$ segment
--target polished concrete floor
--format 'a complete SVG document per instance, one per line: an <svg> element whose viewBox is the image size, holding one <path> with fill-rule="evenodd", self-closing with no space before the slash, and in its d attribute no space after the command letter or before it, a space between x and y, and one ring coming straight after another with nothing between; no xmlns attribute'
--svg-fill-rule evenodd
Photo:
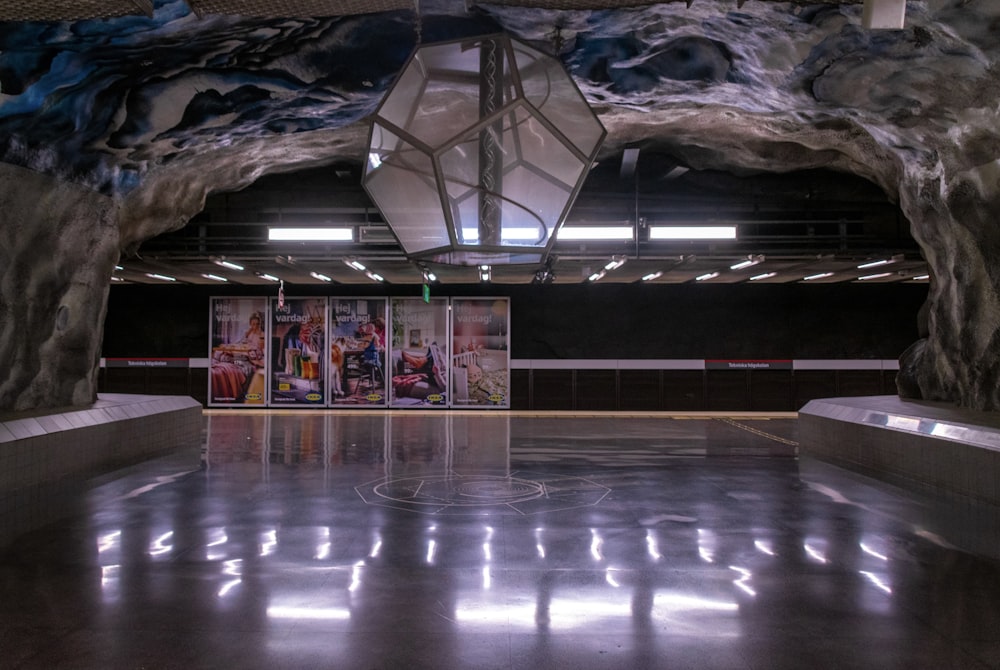
<svg viewBox="0 0 1000 670"><path fill-rule="evenodd" d="M206 412L203 451L159 459L106 478L89 490L76 516L25 536L0 556L0 668L192 669L321 668L351 669L640 668L1000 668L1000 524L995 509L909 493L809 459L796 457L796 421L790 417L527 416L502 413L358 412Z"/></svg>

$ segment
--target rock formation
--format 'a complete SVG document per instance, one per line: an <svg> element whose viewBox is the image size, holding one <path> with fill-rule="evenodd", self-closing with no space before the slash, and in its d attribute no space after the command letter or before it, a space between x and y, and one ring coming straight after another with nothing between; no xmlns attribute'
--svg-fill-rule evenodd
<svg viewBox="0 0 1000 670"><path fill-rule="evenodd" d="M265 173L305 168L345 158L361 159L365 121L419 37L424 42L504 30L559 54L610 132L603 151L610 156L631 142L658 147L690 166L746 173L827 167L864 176L900 203L934 273L926 312L926 338L907 352L899 379L901 392L978 409L1000 410L1000 231L992 215L1000 209L1000 6L990 0L916 0L909 2L904 31L867 31L860 26L861 5L752 2L739 9L729 0L700 0L627 10L558 12L483 5L466 11L464 2L421 3L423 16L407 12L340 18L268 20L233 17L196 18L181 1L159 0L153 16L64 24L0 23L0 383L0 408L15 409L87 403L92 398L107 284L118 253L134 251L145 239L182 226L201 209L206 194L243 188Z"/></svg>

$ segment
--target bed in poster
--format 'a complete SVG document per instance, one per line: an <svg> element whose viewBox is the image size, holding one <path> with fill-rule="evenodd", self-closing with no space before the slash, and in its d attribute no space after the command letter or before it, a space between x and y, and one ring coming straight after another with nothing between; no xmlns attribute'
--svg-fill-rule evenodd
<svg viewBox="0 0 1000 670"><path fill-rule="evenodd" d="M220 298L211 298L210 337L211 342L208 399L211 406L244 406L261 405L265 404L266 336L266 298Z"/></svg>
<svg viewBox="0 0 1000 670"><path fill-rule="evenodd" d="M488 406L504 408L509 406L509 300L504 298L463 299L454 298L452 302L452 330L453 334L451 372L452 386L451 401L453 406Z"/></svg>
<svg viewBox="0 0 1000 670"><path fill-rule="evenodd" d="M387 302L385 298L369 299L330 298L329 392L330 404L337 406L371 406L384 407L387 401L386 382L386 357L387 347L386 314Z"/></svg>
<svg viewBox="0 0 1000 670"><path fill-rule="evenodd" d="M395 407L447 406L448 352L448 299L432 299L428 304L419 298L413 299L392 299L391 342L390 406Z"/></svg>
<svg viewBox="0 0 1000 670"><path fill-rule="evenodd" d="M271 304L270 405L324 405L326 400L325 394L326 362L326 324L327 298L286 298L283 307L279 307L277 299L273 299Z"/></svg>

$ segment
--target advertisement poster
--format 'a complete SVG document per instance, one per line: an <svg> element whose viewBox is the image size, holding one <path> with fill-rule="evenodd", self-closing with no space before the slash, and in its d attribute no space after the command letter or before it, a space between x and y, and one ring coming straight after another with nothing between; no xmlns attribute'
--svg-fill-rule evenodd
<svg viewBox="0 0 1000 670"><path fill-rule="evenodd" d="M392 331L391 350L390 405L395 407L447 406L448 352L448 299L431 299L429 304L418 298L408 299L393 299L391 326Z"/></svg>
<svg viewBox="0 0 1000 670"><path fill-rule="evenodd" d="M270 402L271 406L286 405L323 405L326 401L324 389L327 369L326 320L327 298L286 298L283 306L279 307L277 299L272 299L271 308L270 387Z"/></svg>
<svg viewBox="0 0 1000 670"><path fill-rule="evenodd" d="M384 407L387 401L386 382L386 362L387 342L386 314L387 302L384 298L365 299L330 298L329 395L330 404L337 406L375 406Z"/></svg>
<svg viewBox="0 0 1000 670"><path fill-rule="evenodd" d="M210 364L208 397L210 406L259 406L265 404L266 344L266 298L230 298L220 297L211 299L210 336L211 347L209 357Z"/></svg>
<svg viewBox="0 0 1000 670"><path fill-rule="evenodd" d="M452 382L451 405L456 406L509 407L509 345L508 340L509 300L504 298L461 299L456 298L452 302L452 330L453 334L451 376Z"/></svg>

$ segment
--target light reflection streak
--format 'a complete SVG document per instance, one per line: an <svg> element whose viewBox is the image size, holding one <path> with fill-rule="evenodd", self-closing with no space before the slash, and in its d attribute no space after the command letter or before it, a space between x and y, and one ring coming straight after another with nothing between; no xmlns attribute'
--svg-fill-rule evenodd
<svg viewBox="0 0 1000 670"><path fill-rule="evenodd" d="M173 545L167 543L172 539L173 531L168 531L152 541L148 553L152 556L157 556L169 552L173 549Z"/></svg>
<svg viewBox="0 0 1000 670"><path fill-rule="evenodd" d="M491 541L494 531L493 527L486 527L487 535L486 540L483 545L484 558L486 562L491 562L492 558L491 545Z"/></svg>
<svg viewBox="0 0 1000 670"><path fill-rule="evenodd" d="M377 558L381 550L382 546L382 541L380 537L375 539L375 541L369 554L369 558Z"/></svg>
<svg viewBox="0 0 1000 670"><path fill-rule="evenodd" d="M364 561L358 561L353 565L351 582L347 590L352 593L356 591L361 585L361 581L362 569L364 565Z"/></svg>
<svg viewBox="0 0 1000 670"><path fill-rule="evenodd" d="M620 588L621 584L615 579L614 573L614 569L610 567L606 569L605 576L605 581L611 586L615 588Z"/></svg>
<svg viewBox="0 0 1000 670"><path fill-rule="evenodd" d="M106 589L111 586L116 586L119 579L121 565L114 565L102 566L102 572L101 583L102 589Z"/></svg>
<svg viewBox="0 0 1000 670"><path fill-rule="evenodd" d="M544 560L546 557L546 553L545 548L541 541L542 528L536 528L534 532L536 540L536 550L539 557Z"/></svg>
<svg viewBox="0 0 1000 670"><path fill-rule="evenodd" d="M702 529L697 529L698 537L698 550L700 558L706 562L710 563L714 563L714 548L715 542L714 534L709 531Z"/></svg>
<svg viewBox="0 0 1000 670"><path fill-rule="evenodd" d="M206 545L206 558L210 561L218 560L224 557L225 553L213 551L212 548L224 545L228 542L228 537L224 528L217 528L209 530L209 541Z"/></svg>
<svg viewBox="0 0 1000 670"><path fill-rule="evenodd" d="M485 565L482 570L483 582L483 590L490 590L492 585L491 570L489 565Z"/></svg>
<svg viewBox="0 0 1000 670"><path fill-rule="evenodd" d="M892 592L890 587L880 576L868 571L858 571L878 588L890 596Z"/></svg>
<svg viewBox="0 0 1000 670"><path fill-rule="evenodd" d="M98 552L103 553L112 549L119 545L121 534L121 530L117 530L99 536L97 543Z"/></svg>
<svg viewBox="0 0 1000 670"><path fill-rule="evenodd" d="M654 561L658 561L663 557L659 550L657 538L651 529L647 529L646 534L646 538L647 552Z"/></svg>
<svg viewBox="0 0 1000 670"><path fill-rule="evenodd" d="M740 578L733 581L734 585L745 593L753 597L757 595L754 589L748 584L752 577L751 571L745 568L734 566L729 566L730 569L735 571L740 574Z"/></svg>
<svg viewBox="0 0 1000 670"><path fill-rule="evenodd" d="M217 598L223 598L234 588L242 583L242 559L234 559L223 562L223 574L234 577L234 579L228 581L222 585L217 593Z"/></svg>
<svg viewBox="0 0 1000 670"><path fill-rule="evenodd" d="M276 552L277 543L276 532L275 528L261 533L260 538L260 547L259 556L264 557Z"/></svg>
<svg viewBox="0 0 1000 670"><path fill-rule="evenodd" d="M757 550L767 555L772 556L777 556L773 549L771 545L770 541L755 540L754 545Z"/></svg>
<svg viewBox="0 0 1000 670"><path fill-rule="evenodd" d="M599 561L603 560L603 556L601 550L604 541L603 540L598 533L596 529L590 529L592 536L592 540L590 548L590 552L594 559L594 560Z"/></svg>
<svg viewBox="0 0 1000 670"><path fill-rule="evenodd" d="M350 611L344 608L318 608L287 606L270 606L267 610L267 614L268 618L277 619L316 620L346 620L350 618Z"/></svg>
<svg viewBox="0 0 1000 670"><path fill-rule="evenodd" d="M860 542L860 547L865 553L870 555L883 561L888 561L888 557L876 551L864 542Z"/></svg>
<svg viewBox="0 0 1000 670"><path fill-rule="evenodd" d="M330 532L330 528L322 528L320 531L320 535L319 542L317 546L314 558L317 560L324 560L330 556L331 551Z"/></svg>
<svg viewBox="0 0 1000 670"><path fill-rule="evenodd" d="M433 564L436 550L436 541L432 539L428 541L428 547L426 557L426 563Z"/></svg>
<svg viewBox="0 0 1000 670"><path fill-rule="evenodd" d="M806 554L818 562L825 564L828 562L823 552L819 549L815 547L808 541L803 544Z"/></svg>

